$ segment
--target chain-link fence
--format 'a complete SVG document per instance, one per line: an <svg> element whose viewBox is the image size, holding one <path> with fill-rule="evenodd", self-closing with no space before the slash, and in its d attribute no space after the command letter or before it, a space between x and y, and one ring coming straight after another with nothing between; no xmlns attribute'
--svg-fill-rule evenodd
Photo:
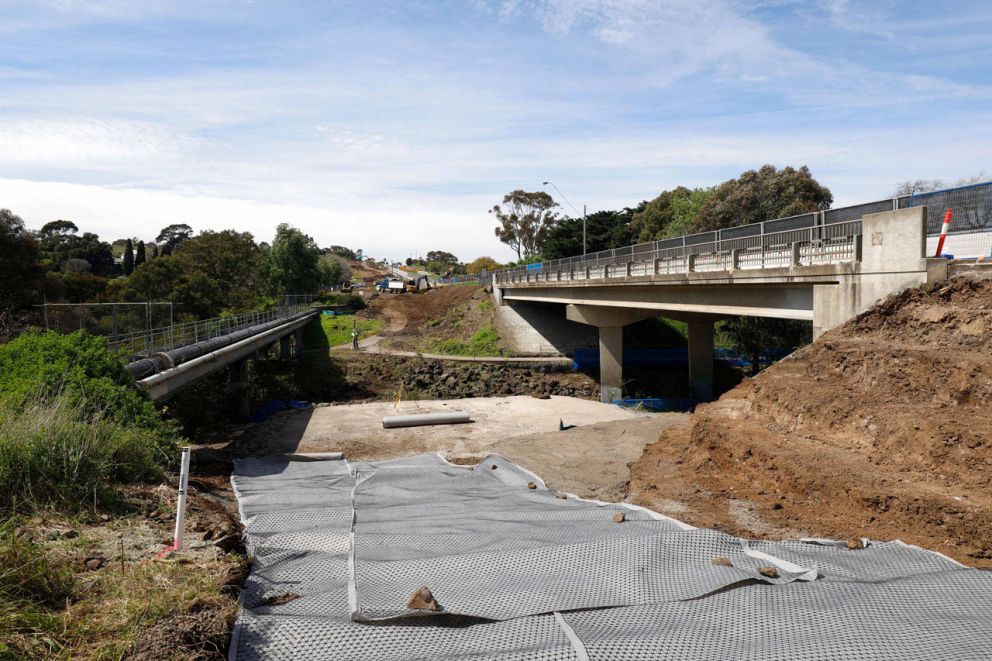
<svg viewBox="0 0 992 661"><path fill-rule="evenodd" d="M273 308L175 324L175 311L172 302L110 303L47 303L37 306L39 321L46 330L67 333L83 330L89 333L108 337L109 343L132 357L145 357L155 353L170 351L191 344L302 312L310 308L313 295L286 295L281 304Z"/></svg>

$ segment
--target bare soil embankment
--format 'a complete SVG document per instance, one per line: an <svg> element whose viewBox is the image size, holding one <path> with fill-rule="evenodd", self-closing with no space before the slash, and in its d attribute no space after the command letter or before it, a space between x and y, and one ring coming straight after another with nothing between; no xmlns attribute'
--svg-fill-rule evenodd
<svg viewBox="0 0 992 661"><path fill-rule="evenodd" d="M630 500L671 513L696 525L721 528L738 534L781 537L800 534L837 538L898 539L939 551L972 566L992 567L992 355L992 280L959 277L928 289L910 289L897 294L725 394L719 401L698 408L688 422L666 431L631 466Z"/></svg>

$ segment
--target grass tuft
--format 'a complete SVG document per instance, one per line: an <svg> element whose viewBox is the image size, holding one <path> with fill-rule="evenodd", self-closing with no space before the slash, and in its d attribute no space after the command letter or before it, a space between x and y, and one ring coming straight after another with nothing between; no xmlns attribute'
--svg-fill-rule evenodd
<svg viewBox="0 0 992 661"><path fill-rule="evenodd" d="M28 507L56 505L71 509L83 507L102 497L113 484L158 479L163 474L158 454L166 452L164 445L171 444L154 431L139 427L130 427L106 417L97 409L78 405L78 398L57 395L39 398L24 407L0 398L0 509L11 511Z"/></svg>

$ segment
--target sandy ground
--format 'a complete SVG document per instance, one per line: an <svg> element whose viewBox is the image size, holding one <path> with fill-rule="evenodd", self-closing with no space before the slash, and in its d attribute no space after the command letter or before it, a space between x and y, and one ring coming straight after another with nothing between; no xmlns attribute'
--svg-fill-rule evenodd
<svg viewBox="0 0 992 661"><path fill-rule="evenodd" d="M478 459L489 453L498 453L540 475L552 487L595 498L613 500L622 498L629 476L627 464L637 459L646 444L654 442L663 430L685 419L685 414L656 414L636 413L614 406L576 398L554 396L545 400L521 396L438 401L382 402L318 407L283 413L247 430L232 447L238 453L270 453L342 451L350 459L378 459L424 452L440 452L451 460ZM468 424L392 429L382 428L383 416L442 411L466 411L474 421ZM559 424L575 427L560 431Z"/></svg>

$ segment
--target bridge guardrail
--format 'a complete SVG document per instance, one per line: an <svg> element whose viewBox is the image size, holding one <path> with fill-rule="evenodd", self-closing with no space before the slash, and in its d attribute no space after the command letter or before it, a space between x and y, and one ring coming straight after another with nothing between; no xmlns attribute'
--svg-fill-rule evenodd
<svg viewBox="0 0 992 661"><path fill-rule="evenodd" d="M498 284L653 274L680 273L695 271L779 267L793 265L851 261L857 258L857 238L861 233L861 219L863 215L927 205L927 231L929 236L938 233L946 209L953 207L952 234L992 230L992 181L925 193L915 194L729 228L643 243L599 252L500 270L493 273L493 282Z"/></svg>
<svg viewBox="0 0 992 661"><path fill-rule="evenodd" d="M229 316L183 323L108 337L110 345L124 351L130 356L149 356L154 353L168 352L195 343L231 333L235 331L282 318L287 318L310 309L310 304L299 304L282 306L262 311L252 311Z"/></svg>

